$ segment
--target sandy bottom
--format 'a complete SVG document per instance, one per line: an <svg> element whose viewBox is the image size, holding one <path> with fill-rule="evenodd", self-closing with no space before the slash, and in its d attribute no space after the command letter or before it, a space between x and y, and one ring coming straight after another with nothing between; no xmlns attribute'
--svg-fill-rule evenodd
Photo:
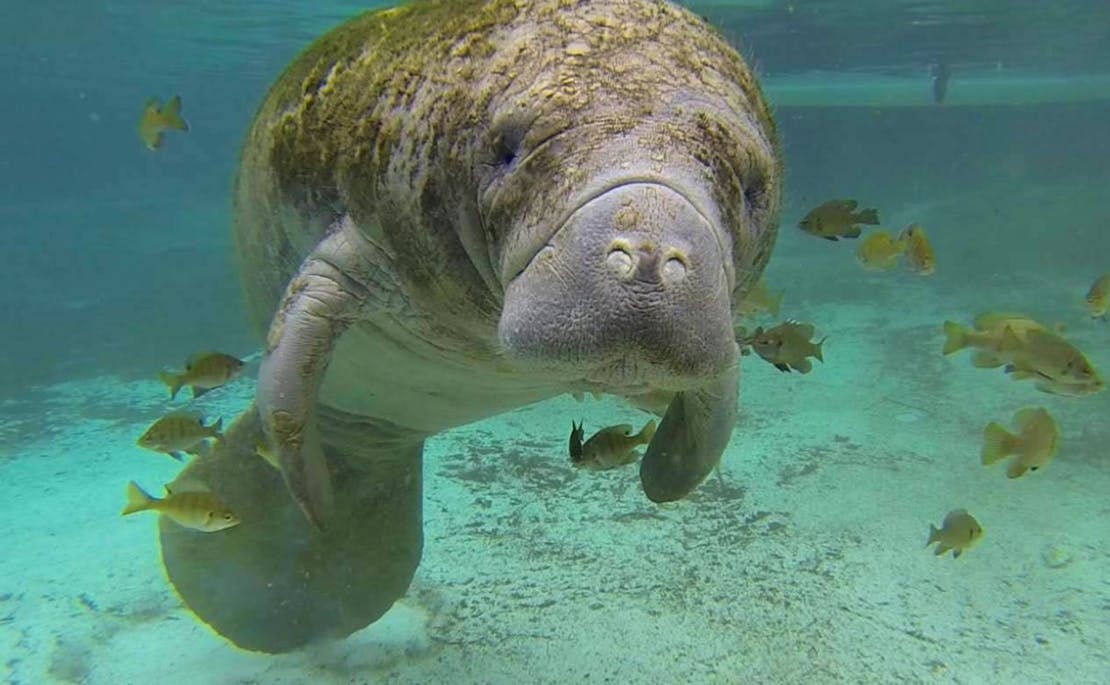
<svg viewBox="0 0 1110 685"><path fill-rule="evenodd" d="M586 418L588 431L619 421L642 422L644 416L612 400L577 402L568 396L448 433L429 442L425 464L425 557L409 594L379 623L345 640L276 657L239 652L186 612L163 576L153 515L119 516L128 479L154 489L177 473L175 461L133 446L145 426L170 407L159 385L101 378L33 390L1 407L0 504L4 511L4 554L0 556L0 648L3 682L160 683L892 683L1104 683L1110 670L1110 598L1108 394L1076 399L1046 395L995 370L972 369L964 355L942 358L940 324L946 318L968 321L978 310L1030 306L1032 313L1065 321L1072 337L1105 371L1110 328L1085 318L1076 303L1092 276L1083 269L1046 281L1018 273L981 272L972 291L941 270L931 279L861 272L845 246L792 239L769 273L773 284L788 286L784 315L817 322L827 360L808 375L781 374L756 358L745 359L741 417L721 470L684 502L656 507L642 496L635 468L599 474L574 471L564 450L571 421ZM1062 425L1061 453L1047 468L1015 481L979 464L982 426L1029 405L1046 405ZM982 543L959 559L936 557L924 546L929 526L957 506L969 509L987 529ZM249 403L252 383L243 381L194 402L200 412L229 419ZM827 280L812 277L831 249L840 261Z"/></svg>

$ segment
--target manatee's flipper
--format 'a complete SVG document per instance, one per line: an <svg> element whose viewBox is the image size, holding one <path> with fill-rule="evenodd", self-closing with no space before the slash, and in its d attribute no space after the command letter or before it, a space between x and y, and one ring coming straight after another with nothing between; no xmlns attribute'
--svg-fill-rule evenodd
<svg viewBox="0 0 1110 685"><path fill-rule="evenodd" d="M391 439L387 428L321 407L321 428L335 489L329 525L325 532L314 529L291 498L279 473L254 452L262 433L259 419L253 407L227 431L225 442L189 465L169 487L185 484L211 490L242 519L238 526L214 533L196 532L160 516L160 535L163 559L168 577L187 606L208 625L243 649L282 653L317 639L339 639L377 620L406 591L419 562L422 548L421 441L408 434Z"/></svg>
<svg viewBox="0 0 1110 685"><path fill-rule="evenodd" d="M271 322L266 345L268 351L259 369L257 404L264 431L292 495L313 524L321 528L325 526L332 500L331 485L314 416L318 391L338 339L366 310L385 306L390 289L385 286L381 264L388 263L384 258L374 259L380 251L365 238L349 218L345 217L332 226L329 233L305 260L287 287L282 301Z"/></svg>
<svg viewBox="0 0 1110 685"><path fill-rule="evenodd" d="M739 377L739 367L735 366L712 383L697 390L677 393L671 402L641 462L640 476L644 492L653 502L666 502L681 499L702 482L717 465L732 433L737 413Z"/></svg>

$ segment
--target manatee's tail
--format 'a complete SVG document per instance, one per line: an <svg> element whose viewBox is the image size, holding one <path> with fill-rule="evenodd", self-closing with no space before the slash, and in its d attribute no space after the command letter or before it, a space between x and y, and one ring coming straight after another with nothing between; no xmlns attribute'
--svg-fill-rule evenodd
<svg viewBox="0 0 1110 685"><path fill-rule="evenodd" d="M176 374L163 370L159 371L159 378L163 383L169 387L171 399L174 399L181 388L183 384L183 379L181 375Z"/></svg>
<svg viewBox="0 0 1110 685"><path fill-rule="evenodd" d="M871 208L860 211L857 216L858 218L858 223L870 225L878 225L880 222L878 213L876 209Z"/></svg>
<svg viewBox="0 0 1110 685"><path fill-rule="evenodd" d="M981 460L983 465L991 465L1015 452L1020 444L1020 438L1010 433L1000 424L992 421L984 430L984 443L981 453Z"/></svg>
<svg viewBox="0 0 1110 685"><path fill-rule="evenodd" d="M942 351L945 356L953 353L966 347L968 343L967 338L968 330L955 322L951 321L945 321L943 326L946 339Z"/></svg>
<svg viewBox="0 0 1110 685"><path fill-rule="evenodd" d="M181 116L181 99L179 95L174 95L166 104L161 111L163 122L166 127L186 132L190 130L187 123Z"/></svg>
<svg viewBox="0 0 1110 685"><path fill-rule="evenodd" d="M120 515L128 515L137 512L153 509L157 500L144 491L133 481L128 483L127 492L127 504Z"/></svg>

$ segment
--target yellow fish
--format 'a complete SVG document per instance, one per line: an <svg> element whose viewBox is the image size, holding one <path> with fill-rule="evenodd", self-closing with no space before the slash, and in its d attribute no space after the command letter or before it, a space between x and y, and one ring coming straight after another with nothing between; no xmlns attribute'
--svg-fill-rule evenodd
<svg viewBox="0 0 1110 685"><path fill-rule="evenodd" d="M1097 318L1103 321L1107 320L1106 315L1108 307L1110 304L1110 274L1103 274L1092 284L1085 298L1086 307L1092 318Z"/></svg>
<svg viewBox="0 0 1110 685"><path fill-rule="evenodd" d="M1029 330L1022 340L1015 333L1012 328L1008 327L1003 331L1000 351L1011 360L1005 369L1015 380L1032 379L1036 381L1036 388L1043 392L1071 396L1084 396L1102 391L1105 387L1105 382L1097 370L1079 349L1063 338L1051 332L1042 330Z"/></svg>
<svg viewBox="0 0 1110 685"><path fill-rule="evenodd" d="M867 270L885 271L895 268L906 249L906 245L902 240L896 239L887 231L878 231L870 234L860 245L857 251L857 261Z"/></svg>
<svg viewBox="0 0 1110 685"><path fill-rule="evenodd" d="M778 316L784 291L773 293L767 288L765 281L761 277L748 292L740 302L738 306L738 317L751 317L765 311L772 316Z"/></svg>
<svg viewBox="0 0 1110 685"><path fill-rule="evenodd" d="M927 237L923 228L916 224L911 224L903 230L899 237L900 241L905 245L907 266L913 271L921 275L932 275L935 270L935 253L931 244Z"/></svg>
<svg viewBox="0 0 1110 685"><path fill-rule="evenodd" d="M788 321L766 331L761 327L757 328L751 336L740 341L742 347L748 344L762 358L784 373L795 369L804 375L812 371L812 364L808 358L812 357L823 362L822 346L825 339L815 343L811 340L815 333L815 327L811 324L805 324L794 321Z"/></svg>
<svg viewBox="0 0 1110 685"><path fill-rule="evenodd" d="M939 556L951 550L953 558L959 558L963 552L974 546L984 536L984 530L976 519L964 509L956 509L949 512L945 517L940 530L931 524L928 540L925 547L937 542L935 554Z"/></svg>
<svg viewBox="0 0 1110 685"><path fill-rule="evenodd" d="M137 512L151 510L159 512L182 526L204 532L215 532L236 526L241 522L238 516L219 500L213 493L206 491L172 491L169 485L165 486L167 496L161 499L152 497L133 481L127 487L127 504L121 514L125 516Z"/></svg>
<svg viewBox="0 0 1110 685"><path fill-rule="evenodd" d="M974 330L969 330L953 321L945 321L943 327L946 338L943 349L943 354L948 355L969 347L977 350L972 359L973 366L983 368L994 368L1006 364L1010 357L1003 349L1003 333L1009 328L1019 341L1024 341L1026 334L1032 330L1046 330L1043 325L1022 314L990 312L977 316L974 322Z"/></svg>
<svg viewBox="0 0 1110 685"><path fill-rule="evenodd" d="M157 150L162 144L164 130L171 129L185 132L189 130L188 124L181 116L181 99L179 95L175 95L163 106L158 98L149 98L145 104L138 128L140 137L150 151Z"/></svg>
<svg viewBox="0 0 1110 685"><path fill-rule="evenodd" d="M629 424L614 425L600 430L592 436L583 445L582 438L584 433L581 424L572 423L572 428L569 444L569 451L572 463L577 468L594 471L607 470L636 462L641 456L634 448L650 443L656 429L656 421L652 418L636 435L632 434L633 426Z"/></svg>
<svg viewBox="0 0 1110 685"><path fill-rule="evenodd" d="M137 440L137 445L146 449L168 454L178 460L184 460L183 452L198 454L203 450L205 439L212 438L221 441L222 418L209 425L203 424L203 418L195 414L183 412L174 412L155 421Z"/></svg>
<svg viewBox="0 0 1110 685"><path fill-rule="evenodd" d="M857 212L858 201L850 199L848 200L829 200L811 211L798 223L801 230L827 240L835 241L841 238L858 238L861 234L860 224L879 225L879 217L876 209L865 209Z"/></svg>
<svg viewBox="0 0 1110 685"><path fill-rule="evenodd" d="M199 397L213 389L218 388L238 377L243 372L244 362L233 356L217 352L202 352L190 356L186 361L184 371L180 373L174 373L163 370L159 372L159 379L169 387L171 400L175 397L181 387L187 385L191 387L194 398Z"/></svg>
<svg viewBox="0 0 1110 685"><path fill-rule="evenodd" d="M1029 407L1017 411L1013 418L1013 423L1017 430L1017 434L1010 433L999 422L992 422L985 427L983 436L984 442L981 453L982 464L989 466L1006 457L1015 456L1008 467L1007 476L1012 479L1020 477L1028 471L1035 471L1046 465L1056 455L1059 430L1055 421L1044 407Z"/></svg>

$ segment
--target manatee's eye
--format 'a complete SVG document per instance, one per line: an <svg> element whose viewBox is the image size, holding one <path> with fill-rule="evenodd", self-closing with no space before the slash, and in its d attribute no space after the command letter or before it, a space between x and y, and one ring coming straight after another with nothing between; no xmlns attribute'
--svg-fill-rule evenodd
<svg viewBox="0 0 1110 685"><path fill-rule="evenodd" d="M491 148L488 154L490 164L499 167L509 167L523 155L523 142L531 122L531 116L522 111L515 111L508 114L501 115L495 118L490 127L491 139Z"/></svg>

